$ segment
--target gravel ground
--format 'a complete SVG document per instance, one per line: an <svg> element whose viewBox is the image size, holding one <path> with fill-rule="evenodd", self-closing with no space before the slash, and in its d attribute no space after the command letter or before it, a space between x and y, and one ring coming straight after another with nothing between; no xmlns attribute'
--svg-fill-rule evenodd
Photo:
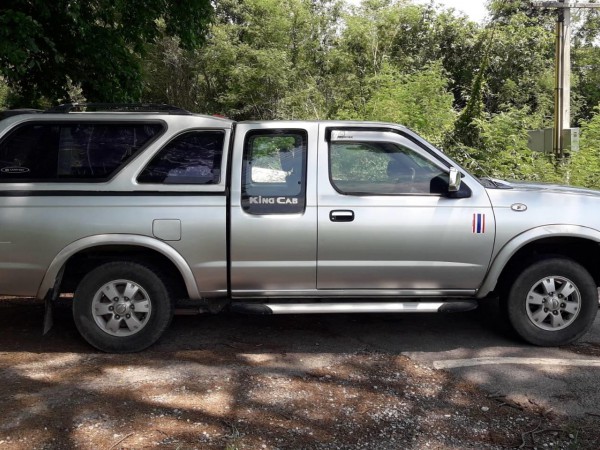
<svg viewBox="0 0 600 450"><path fill-rule="evenodd" d="M144 353L129 355L107 355L92 350L78 335L67 308L58 308L54 328L46 338L40 335L44 307L36 301L4 298L0 300L0 448L21 449L117 449L121 448L212 449L449 449L481 448L600 449L600 416L590 415L575 419L559 416L533 403L518 404L486 392L445 372L420 365L397 352L376 350L357 337L341 336L330 324L337 320L378 329L381 318L316 316L250 317L229 315L211 316L178 316L160 343Z"/></svg>

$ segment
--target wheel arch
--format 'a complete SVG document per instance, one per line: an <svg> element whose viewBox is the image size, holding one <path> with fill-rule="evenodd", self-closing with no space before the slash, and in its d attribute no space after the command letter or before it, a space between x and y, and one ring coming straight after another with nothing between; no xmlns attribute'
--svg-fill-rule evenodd
<svg viewBox="0 0 600 450"><path fill-rule="evenodd" d="M593 257L597 257L600 250L600 231L586 227L574 225L547 225L529 230L517 236L505 244L494 259L477 295L478 299L486 296L510 279L511 274L518 270L523 264L539 255L548 255L568 257L578 262L588 270L598 285L600 285L600 271L593 263Z"/></svg>
<svg viewBox="0 0 600 450"><path fill-rule="evenodd" d="M106 255L114 254L115 250L122 255L128 254L128 250L136 251L140 254L153 256L156 261L161 261L171 266L166 267L167 271L179 278L177 282L184 288L189 298L196 299L201 298L193 273L187 262L175 249L164 242L147 236L122 234L107 234L86 237L73 242L61 250L55 257L46 272L37 293L37 298L44 298L50 290L54 288L57 278L62 277L61 270L68 268L69 263L86 254L99 253Z"/></svg>

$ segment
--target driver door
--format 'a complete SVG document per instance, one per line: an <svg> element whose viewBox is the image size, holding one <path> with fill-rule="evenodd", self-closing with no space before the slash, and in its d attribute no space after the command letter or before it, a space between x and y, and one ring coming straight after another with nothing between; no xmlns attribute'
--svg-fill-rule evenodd
<svg viewBox="0 0 600 450"><path fill-rule="evenodd" d="M343 290L348 294L369 291L369 295L469 295L475 292L485 275L491 258L495 228L494 217L490 202L484 188L467 174L459 193L453 198L448 192L448 177L450 163L436 157L434 153L400 132L328 129L321 131L319 152L318 239L317 286L319 290Z"/></svg>

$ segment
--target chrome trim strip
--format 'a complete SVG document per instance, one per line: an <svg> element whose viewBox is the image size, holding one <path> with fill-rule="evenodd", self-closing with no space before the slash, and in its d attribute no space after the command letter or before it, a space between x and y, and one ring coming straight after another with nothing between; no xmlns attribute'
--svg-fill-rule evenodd
<svg viewBox="0 0 600 450"><path fill-rule="evenodd" d="M370 298L399 297L444 297L449 298L456 297L460 298L471 297L475 295L476 290L468 289L460 290L456 289L452 290L422 289L405 289L401 290L375 289L367 290L363 289L349 290L328 290L324 289L318 290L254 290L234 291L232 295L233 299L242 298L263 298L267 297L278 298L307 298L324 297L357 298L355 297Z"/></svg>
<svg viewBox="0 0 600 450"><path fill-rule="evenodd" d="M0 197L83 197L87 196L94 197L143 197L154 196L163 197L186 196L195 196L199 197L206 196L225 196L225 191L201 191L197 190L191 191L151 191L147 190L127 191L118 191L114 190L108 191L90 190L92 189L80 190L52 190L32 189L30 190L4 190L0 191Z"/></svg>
<svg viewBox="0 0 600 450"><path fill-rule="evenodd" d="M275 314L313 314L336 313L391 313L395 312L400 313L428 313L437 312L444 302L396 302L394 303L322 303L300 304L264 304Z"/></svg>

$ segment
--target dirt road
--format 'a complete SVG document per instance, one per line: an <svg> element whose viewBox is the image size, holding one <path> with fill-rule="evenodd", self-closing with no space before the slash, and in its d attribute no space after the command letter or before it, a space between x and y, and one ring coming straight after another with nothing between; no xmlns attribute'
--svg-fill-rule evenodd
<svg viewBox="0 0 600 450"><path fill-rule="evenodd" d="M436 370L435 362L473 359L491 348L509 348L523 356L529 348L503 335L491 321L489 311L443 316L389 316L375 315L246 317L233 315L177 317L160 343L144 353L132 355L104 355L93 350L78 336L67 307L57 310L54 329L46 338L40 335L43 307L28 300L2 299L0 305L0 448L21 449L115 449L119 448L216 449L399 449L530 448L599 449L600 412L593 405L577 414L557 410L539 399L556 393L515 396L509 389L493 390L483 382L460 371L475 367L485 371L485 365ZM582 351L576 359L598 359L594 341L563 352ZM510 371L494 373L496 378L510 380ZM549 378L565 377L570 366ZM509 369L519 365L494 364Z"/></svg>

